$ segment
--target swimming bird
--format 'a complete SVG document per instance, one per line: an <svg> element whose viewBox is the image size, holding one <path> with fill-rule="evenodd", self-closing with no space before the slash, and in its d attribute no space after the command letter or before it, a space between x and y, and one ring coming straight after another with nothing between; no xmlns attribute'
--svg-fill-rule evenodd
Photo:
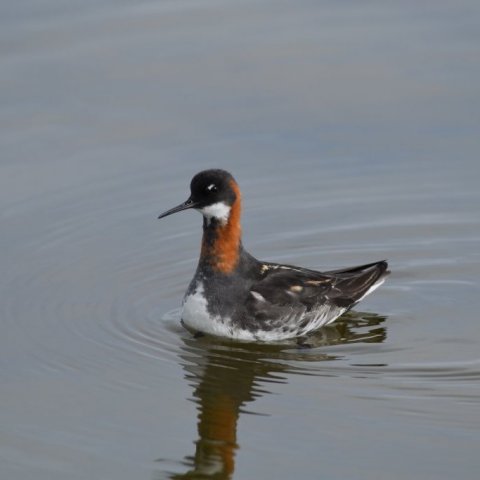
<svg viewBox="0 0 480 480"><path fill-rule="evenodd" d="M387 261L380 261L354 267L322 272L295 266L257 260L243 248L241 236L241 194L239 186L231 174L221 169L203 170L194 176L190 185L190 197L183 203L161 214L158 219L188 209L195 209L203 215L203 233L199 263L193 278L184 296L182 306L182 324L193 333L214 335L239 340L268 342L300 337L331 323L382 284L389 272Z"/></svg>

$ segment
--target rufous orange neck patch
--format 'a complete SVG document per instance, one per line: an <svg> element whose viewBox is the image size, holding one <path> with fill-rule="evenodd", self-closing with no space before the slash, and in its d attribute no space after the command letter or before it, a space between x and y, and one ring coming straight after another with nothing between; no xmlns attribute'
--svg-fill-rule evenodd
<svg viewBox="0 0 480 480"><path fill-rule="evenodd" d="M231 208L229 218L225 225L217 225L213 241L207 243L205 232L202 242L201 257L209 261L213 268L218 271L224 273L229 273L233 271L238 264L241 238L241 225L240 221L241 211L241 195L240 190L235 181L231 180L230 186L236 194L236 199Z"/></svg>

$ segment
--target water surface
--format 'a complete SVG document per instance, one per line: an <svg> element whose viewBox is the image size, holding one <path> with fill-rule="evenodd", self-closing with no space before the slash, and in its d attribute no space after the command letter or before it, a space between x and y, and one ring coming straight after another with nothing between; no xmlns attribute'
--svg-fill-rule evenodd
<svg viewBox="0 0 480 480"><path fill-rule="evenodd" d="M480 262L479 121L479 9L476 1L404 2L392 5L374 1L352 2L171 2L55 1L0 2L1 145L0 174L0 321L0 476L11 479L154 479L185 478L472 479L478 477L480 428L480 369L478 311ZM310 338L311 349L299 349L294 345L248 345L206 338L194 339L179 325L179 304L197 263L202 221L194 211L156 221L157 214L187 198L191 175L208 167L222 167L233 172L244 194L244 244L257 258L328 269L388 258L393 272L386 283L353 312Z"/></svg>

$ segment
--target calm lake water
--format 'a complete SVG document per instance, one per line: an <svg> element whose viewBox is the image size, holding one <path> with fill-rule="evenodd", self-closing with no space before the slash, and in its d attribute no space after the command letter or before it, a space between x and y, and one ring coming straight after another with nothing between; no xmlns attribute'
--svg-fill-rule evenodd
<svg viewBox="0 0 480 480"><path fill-rule="evenodd" d="M480 212L480 9L478 1L364 2L204 1L26 0L0 3L0 223L0 478L9 480L176 479L477 479L480 466ZM187 199L190 178L199 170L213 167L228 169L235 175L244 193L244 245L258 258L324 269L389 259L393 275L355 311L311 337L312 349L299 350L293 345L250 345L205 338L194 339L178 325L180 300L195 270L201 233L201 217L189 211L158 222L157 214Z"/></svg>

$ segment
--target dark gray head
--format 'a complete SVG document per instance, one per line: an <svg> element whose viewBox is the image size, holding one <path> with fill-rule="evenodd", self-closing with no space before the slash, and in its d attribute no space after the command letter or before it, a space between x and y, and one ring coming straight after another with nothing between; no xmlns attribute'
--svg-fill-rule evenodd
<svg viewBox="0 0 480 480"><path fill-rule="evenodd" d="M163 213L158 217L159 219L180 211L193 208L201 212L208 221L214 219L223 224L228 221L233 206L238 202L238 208L240 203L240 191L238 186L232 175L227 171L219 169L203 170L195 175L191 181L190 188L191 193L189 198L183 203Z"/></svg>

